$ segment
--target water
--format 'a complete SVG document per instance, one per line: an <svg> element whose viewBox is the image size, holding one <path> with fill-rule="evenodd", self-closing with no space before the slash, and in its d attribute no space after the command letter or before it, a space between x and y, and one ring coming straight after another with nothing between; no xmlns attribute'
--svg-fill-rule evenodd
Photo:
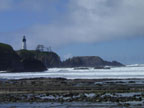
<svg viewBox="0 0 144 108"><path fill-rule="evenodd" d="M41 77L46 78L57 78L61 77L69 79L119 79L136 78L144 78L144 65L128 65L130 66L122 67L117 67L109 69L97 69L91 68L82 70L76 70L73 68L51 68L44 72L26 72L8 73L0 72L0 79L15 79L32 78L37 78Z"/></svg>
<svg viewBox="0 0 144 108"><path fill-rule="evenodd" d="M116 103L112 103L108 102L102 103L96 103L80 102L73 102L67 103L69 102L62 103L58 103L54 102L56 103L6 103L0 104L0 108L127 108L125 107L120 106ZM131 108L144 108L141 106L137 106L139 107L135 106L131 106Z"/></svg>
<svg viewBox="0 0 144 108"><path fill-rule="evenodd" d="M14 79L33 78L37 78L41 77L46 78L56 78L61 77L69 79L102 79L106 78L115 79L123 79L122 81L125 83L130 83L124 79L131 78L135 78L139 79L140 78L144 78L144 65L128 65L130 66L122 67L117 67L109 69L97 69L91 68L82 70L76 70L73 68L51 68L44 72L28 72L22 73L24 72L14 73L8 73L0 72L0 79L6 80L7 79ZM130 103L130 107L133 108L143 108L143 101L132 101L128 102L121 103L107 102L92 103L88 102L74 102L70 103L66 102L62 103L53 102L41 103L0 103L0 108L123 108L121 107L125 108L127 107L124 107L126 103ZM142 94L140 93L116 93L116 96L132 96L136 94ZM144 81L134 80L140 84L144 83L142 82ZM87 96L93 96L93 94L87 94ZM120 105L118 104L122 104L122 106ZM120 80L115 80L118 81Z"/></svg>

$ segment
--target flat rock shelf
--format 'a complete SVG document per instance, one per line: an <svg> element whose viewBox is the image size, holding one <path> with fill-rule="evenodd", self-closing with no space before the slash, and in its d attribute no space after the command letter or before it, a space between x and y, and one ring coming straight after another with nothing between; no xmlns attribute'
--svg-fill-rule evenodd
<svg viewBox="0 0 144 108"><path fill-rule="evenodd" d="M46 108L46 106L52 106L55 108L59 105L59 108L80 108L84 107L89 108L100 107L104 108L119 107L117 108L125 107L129 107L136 108L134 107L142 108L143 105L144 107L144 79L76 79L54 78L33 78L31 79L7 80L0 80L0 108L6 107L7 108L12 108L9 106L14 106L17 108L23 108L29 105L29 108L36 108L40 107L42 108Z"/></svg>

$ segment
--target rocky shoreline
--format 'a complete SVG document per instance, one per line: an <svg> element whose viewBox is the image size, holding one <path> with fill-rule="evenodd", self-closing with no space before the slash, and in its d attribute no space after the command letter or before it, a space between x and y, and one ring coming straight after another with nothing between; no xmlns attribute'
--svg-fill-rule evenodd
<svg viewBox="0 0 144 108"><path fill-rule="evenodd" d="M12 102L58 102L62 103L67 102L92 102L97 103L106 102L117 103L117 105L126 106L131 106L131 103L135 102L135 105L143 106L144 104L144 79L128 79L124 80L110 79L80 79L70 80L63 78L38 78L34 79L30 79L12 80L0 80L0 103L7 102L5 103Z"/></svg>
<svg viewBox="0 0 144 108"><path fill-rule="evenodd" d="M68 59L62 62L59 56L59 55L54 52L43 51L33 50L21 50L15 51L10 45L6 44L0 43L0 71L15 72L39 72L46 71L48 67L49 68L59 67L64 68L69 68L86 67L95 67L95 69L109 69L104 67L106 66L110 66L119 67L125 66L124 65L116 61L111 61L113 62L106 61L101 58L97 56L83 56L73 57Z"/></svg>

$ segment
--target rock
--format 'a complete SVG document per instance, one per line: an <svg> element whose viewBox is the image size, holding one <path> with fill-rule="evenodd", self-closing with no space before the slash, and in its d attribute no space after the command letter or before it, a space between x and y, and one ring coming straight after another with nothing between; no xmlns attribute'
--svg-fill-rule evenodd
<svg viewBox="0 0 144 108"><path fill-rule="evenodd" d="M21 57L19 57L19 55L15 52L11 46L6 44L0 43L0 71L15 72L30 72L41 71L45 71L47 69L41 61L37 60L34 58L33 57L33 53L31 53L28 51L24 50Z"/></svg>
<svg viewBox="0 0 144 108"><path fill-rule="evenodd" d="M110 61L105 61L105 65L108 66L125 66L119 62L115 61L109 62Z"/></svg>
<svg viewBox="0 0 144 108"><path fill-rule="evenodd" d="M88 70L90 68L84 67L78 67L74 68L74 70Z"/></svg>
<svg viewBox="0 0 144 108"><path fill-rule="evenodd" d="M15 72L19 72L23 70L23 66L21 62L20 63L20 58L10 45L5 44L1 43L0 44L0 71L6 71Z"/></svg>
<svg viewBox="0 0 144 108"><path fill-rule="evenodd" d="M32 50L27 51L29 50L20 50L16 52L18 53L18 54L22 59L31 58L36 59L42 62L47 68L58 67L61 65L61 61L60 58L56 53L52 52L43 52Z"/></svg>
<svg viewBox="0 0 144 108"><path fill-rule="evenodd" d="M60 67L61 63L60 57L55 53L53 52L37 52L37 54L36 59L37 59L44 63L46 67L51 68L56 67Z"/></svg>
<svg viewBox="0 0 144 108"><path fill-rule="evenodd" d="M101 58L97 56L80 56L82 57L79 56L77 57L75 57L68 59L64 61L63 60L62 67L96 67L96 68L100 67L104 68L104 66L124 66L124 65L116 61L112 61L112 62L105 61Z"/></svg>
<svg viewBox="0 0 144 108"><path fill-rule="evenodd" d="M29 58L33 58L41 61L47 68L60 67L75 67L76 71L77 70L79 66L82 69L88 69L85 67L95 67L95 68L99 67L103 67L103 69L110 69L103 66L107 66L124 66L124 65L116 61L112 61L112 62L105 61L101 58L97 56L81 56L70 58L62 62L61 62L60 58L56 53L52 52L43 52L32 50L26 51L28 50L20 50L16 52L18 53L18 54L22 59Z"/></svg>
<svg viewBox="0 0 144 108"><path fill-rule="evenodd" d="M66 67L95 67L97 65L102 65L104 61L99 57L95 56L82 56L84 57L77 56L79 57L74 57L66 60L63 62L63 66Z"/></svg>
<svg viewBox="0 0 144 108"><path fill-rule="evenodd" d="M24 71L27 72L37 72L35 71L39 72L37 71L43 71L47 70L46 65L45 67L44 62L43 64L40 60L36 59L35 55L36 57L36 51L22 50L19 51L17 51L17 52L21 59L21 61L24 67Z"/></svg>
<svg viewBox="0 0 144 108"><path fill-rule="evenodd" d="M78 69L89 69L86 67L95 67L95 69L108 69L110 68L105 68L105 66L124 66L124 65L116 61L108 62L110 61L105 61L101 58L97 56L88 56L74 57L66 60L62 62L61 62L60 58L56 53L52 52L43 52L32 50L20 50L15 52L11 46L9 45L0 43L0 71L18 72L23 72L23 71L27 72L43 71L47 69L45 68L60 67L75 67L76 71ZM79 67L81 68L78 68Z"/></svg>
<svg viewBox="0 0 144 108"><path fill-rule="evenodd" d="M34 59L30 58L32 59L26 59L22 60L22 63L24 67L24 71L29 72L35 72L46 71L47 69L43 63L41 61Z"/></svg>
<svg viewBox="0 0 144 108"><path fill-rule="evenodd" d="M98 66L96 67L93 68L95 69L110 69L110 67Z"/></svg>

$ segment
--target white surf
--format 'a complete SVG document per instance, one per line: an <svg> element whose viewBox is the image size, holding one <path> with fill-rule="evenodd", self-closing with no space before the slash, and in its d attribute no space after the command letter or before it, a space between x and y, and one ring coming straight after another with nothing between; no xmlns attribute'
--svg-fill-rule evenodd
<svg viewBox="0 0 144 108"><path fill-rule="evenodd" d="M44 72L24 72L10 73L0 72L0 79L16 79L33 78L41 78L39 77L46 78L57 78L62 77L60 78L75 79L120 79L137 78L144 78L144 65L129 65L125 67L114 67L110 69L93 69L95 68L81 69L76 70L73 68L51 68Z"/></svg>

